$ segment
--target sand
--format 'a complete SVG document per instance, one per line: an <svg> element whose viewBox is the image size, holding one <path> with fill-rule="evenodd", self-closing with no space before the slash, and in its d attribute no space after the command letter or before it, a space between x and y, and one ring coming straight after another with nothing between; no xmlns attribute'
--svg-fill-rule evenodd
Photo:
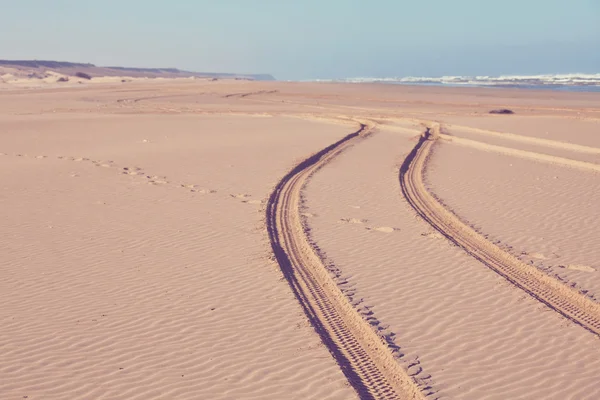
<svg viewBox="0 0 600 400"><path fill-rule="evenodd" d="M599 234L600 122L600 94L433 87L163 79L116 82L109 79L91 84L0 83L0 302L0 398L58 399L75 398L347 399L351 398L560 399L594 399L600 396L597 380L600 363L597 312L600 293ZM411 157L426 129L433 135L424 145L432 153ZM401 186L401 171L412 174L413 192ZM490 108L514 109L517 115L488 115Z"/></svg>

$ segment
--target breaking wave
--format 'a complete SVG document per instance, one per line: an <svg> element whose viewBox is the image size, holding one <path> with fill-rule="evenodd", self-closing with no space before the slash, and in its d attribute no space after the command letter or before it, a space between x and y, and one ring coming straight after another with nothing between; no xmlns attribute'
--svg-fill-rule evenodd
<svg viewBox="0 0 600 400"><path fill-rule="evenodd" d="M462 85L481 86L585 86L600 87L600 73L594 74L586 74L575 73L571 74L528 75L479 76L454 76L432 77L406 77L376 78L362 77L331 80L329 81L356 83L386 83L409 84L453 85L454 86Z"/></svg>

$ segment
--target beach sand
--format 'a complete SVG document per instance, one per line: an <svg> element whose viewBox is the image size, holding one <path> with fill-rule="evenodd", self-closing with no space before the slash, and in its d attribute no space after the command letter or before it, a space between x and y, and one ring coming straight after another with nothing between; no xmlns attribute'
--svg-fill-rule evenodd
<svg viewBox="0 0 600 400"><path fill-rule="evenodd" d="M524 399L597 399L600 364L600 205L600 93L562 93L504 89L419 87L392 85L303 83L161 79L67 85L34 83L0 84L0 316L0 399L202 399L341 399L364 398ZM516 115L489 115L489 109L511 108Z"/></svg>

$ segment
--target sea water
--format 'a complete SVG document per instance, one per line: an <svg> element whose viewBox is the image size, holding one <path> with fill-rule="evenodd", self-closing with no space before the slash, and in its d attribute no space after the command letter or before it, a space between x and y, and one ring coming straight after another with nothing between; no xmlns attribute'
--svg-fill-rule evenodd
<svg viewBox="0 0 600 400"><path fill-rule="evenodd" d="M326 80L332 82L400 84L409 85L443 86L462 87L489 87L502 88L539 89L563 91L578 92L600 92L600 73L596 74L582 74L574 73L572 74L523 75L485 76L454 76L432 77L409 77L375 78L364 77Z"/></svg>

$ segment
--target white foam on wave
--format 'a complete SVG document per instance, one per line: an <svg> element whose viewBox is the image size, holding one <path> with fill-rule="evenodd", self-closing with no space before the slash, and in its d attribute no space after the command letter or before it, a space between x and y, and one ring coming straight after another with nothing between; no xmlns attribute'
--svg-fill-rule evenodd
<svg viewBox="0 0 600 400"><path fill-rule="evenodd" d="M573 73L571 74L524 75L479 76L453 76L431 77L396 77L382 78L362 77L328 80L336 82L363 83L393 83L416 84L468 85L502 86L503 85L557 85L580 86L600 86L600 73L593 74Z"/></svg>

